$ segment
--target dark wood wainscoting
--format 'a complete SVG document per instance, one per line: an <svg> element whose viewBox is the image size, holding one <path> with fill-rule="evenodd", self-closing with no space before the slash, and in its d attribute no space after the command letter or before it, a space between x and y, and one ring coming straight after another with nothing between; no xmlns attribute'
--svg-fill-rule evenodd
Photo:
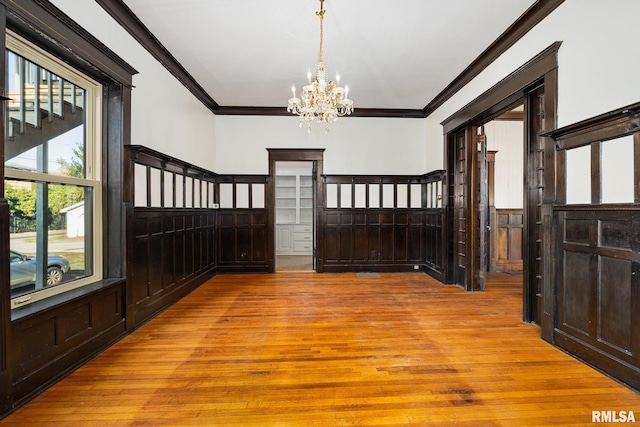
<svg viewBox="0 0 640 427"><path fill-rule="evenodd" d="M491 226L490 239L490 271L495 272L523 272L523 243L524 219L523 209L492 209L490 213L490 222Z"/></svg>
<svg viewBox="0 0 640 427"><path fill-rule="evenodd" d="M410 212L392 209L380 210L376 209L360 210L356 209L351 212L325 210L323 215L325 252L324 268L326 272L366 270L389 271L414 270L414 266L420 268L424 260L425 238L425 224L423 212Z"/></svg>
<svg viewBox="0 0 640 427"><path fill-rule="evenodd" d="M322 177L324 201L317 219L317 236L320 272L373 271L423 271L444 282L445 276L445 219L446 211L443 207L445 184L445 171L440 170L419 176L389 175L385 176L345 175L326 175Z"/></svg>
<svg viewBox="0 0 640 427"><path fill-rule="evenodd" d="M31 396L62 377L112 343L126 332L123 308L124 281L118 280L96 284L71 292L82 295L49 309L43 306L51 305L52 301L35 303L30 307L18 310L13 313L12 330L12 383L13 402L17 403Z"/></svg>
<svg viewBox="0 0 640 427"><path fill-rule="evenodd" d="M127 328L134 328L165 307L176 301L214 275L216 262L215 237L215 210L194 209L134 208L129 222L132 226L128 235L129 243L127 286Z"/></svg>
<svg viewBox="0 0 640 427"><path fill-rule="evenodd" d="M217 212L218 245L219 249L217 272L256 272L265 273L269 271L268 243L268 209L222 209Z"/></svg>
<svg viewBox="0 0 640 427"><path fill-rule="evenodd" d="M558 163L556 204L553 209L553 230L555 234L555 261L553 266L557 280L557 295L553 336L555 343L570 353L636 389L640 389L640 251L640 195L638 184L640 180L640 102L553 131L548 134L555 140ZM576 170L585 171L591 179L587 194L577 195L576 186L583 183L576 175ZM585 150L589 155L576 163L576 149ZM610 161L613 152L615 161Z"/></svg>
<svg viewBox="0 0 640 427"><path fill-rule="evenodd" d="M557 345L629 384L636 389L640 389L640 329L637 325L640 321L640 209L613 211L606 211L592 208L584 211L559 211L557 236L559 261L558 266L558 313L555 338Z"/></svg>
<svg viewBox="0 0 640 427"><path fill-rule="evenodd" d="M446 255L444 237L445 239L445 213L443 209L428 209L423 212L425 231L425 244L424 261L425 271L438 280L445 283L446 261Z"/></svg>

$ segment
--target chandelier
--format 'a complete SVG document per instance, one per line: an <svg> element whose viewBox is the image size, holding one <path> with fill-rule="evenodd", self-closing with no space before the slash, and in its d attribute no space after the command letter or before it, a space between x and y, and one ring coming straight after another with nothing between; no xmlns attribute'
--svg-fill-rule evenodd
<svg viewBox="0 0 640 427"><path fill-rule="evenodd" d="M300 128L306 120L308 127L308 132L311 132L311 121L325 122L325 131L328 132L330 121L336 121L340 117L351 114L353 110L353 101L348 98L348 86L343 87L339 86L340 76L336 73L336 83L326 80L326 67L323 61L323 20L325 12L323 5L325 0L320 0L320 10L315 13L319 17L320 29L319 60L316 64L316 73L315 80L311 82L311 71L307 72L308 84L303 86L299 99L296 95L295 84L291 89L294 96L288 100L287 111L300 116Z"/></svg>

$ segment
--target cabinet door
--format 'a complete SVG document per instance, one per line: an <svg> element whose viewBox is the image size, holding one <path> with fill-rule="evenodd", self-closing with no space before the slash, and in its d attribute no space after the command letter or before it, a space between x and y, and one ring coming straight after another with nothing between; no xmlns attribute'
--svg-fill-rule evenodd
<svg viewBox="0 0 640 427"><path fill-rule="evenodd" d="M287 225L277 225L276 228L276 254L287 254L293 252L293 231L291 226Z"/></svg>

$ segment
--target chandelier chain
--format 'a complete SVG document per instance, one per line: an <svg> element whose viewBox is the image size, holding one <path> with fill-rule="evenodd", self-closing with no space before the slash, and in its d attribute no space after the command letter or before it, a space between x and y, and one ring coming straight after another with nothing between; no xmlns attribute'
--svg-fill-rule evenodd
<svg viewBox="0 0 640 427"><path fill-rule="evenodd" d="M324 33L323 26L323 20L325 12L324 7L323 9L324 0L320 0L320 10L315 12L318 17L319 17L320 25L320 32L319 30L320 35L319 40L320 40L319 47L319 61L317 62L323 62L323 37Z"/></svg>
<svg viewBox="0 0 640 427"><path fill-rule="evenodd" d="M324 123L326 132L330 122L335 121L340 117L351 114L353 110L353 101L348 98L349 90L348 86L340 87L340 75L336 74L336 82L327 80L326 65L323 60L323 53L324 31L323 21L325 13L324 0L320 0L320 9L315 13L319 20L320 37L319 48L319 59L316 65L316 74L313 82L311 71L307 73L308 84L304 85L298 97L295 86L291 86L292 96L288 102L287 111L300 116L300 126L306 121L310 133L310 123L314 121Z"/></svg>

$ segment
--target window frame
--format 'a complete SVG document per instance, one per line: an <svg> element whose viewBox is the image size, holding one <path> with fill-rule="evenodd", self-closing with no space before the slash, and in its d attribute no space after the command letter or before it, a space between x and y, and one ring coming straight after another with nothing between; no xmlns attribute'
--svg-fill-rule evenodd
<svg viewBox="0 0 640 427"><path fill-rule="evenodd" d="M86 93L85 130L85 179L9 168L4 168L4 181L16 180L88 187L92 189L92 224L91 237L87 240L91 245L90 249L93 261L92 274L78 279L49 288L45 288L16 296L11 298L11 309L22 307L47 298L94 283L103 279L103 224L102 189L103 185L101 173L102 169L102 133L103 85L80 71L11 31L7 28L6 33L5 48L44 68L67 81L82 88Z"/></svg>

